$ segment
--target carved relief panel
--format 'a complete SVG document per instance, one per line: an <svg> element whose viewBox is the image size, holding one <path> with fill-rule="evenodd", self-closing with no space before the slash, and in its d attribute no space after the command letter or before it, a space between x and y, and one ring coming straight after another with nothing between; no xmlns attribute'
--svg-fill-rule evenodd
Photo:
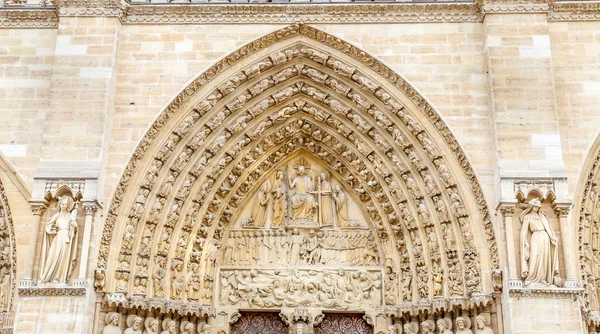
<svg viewBox="0 0 600 334"><path fill-rule="evenodd" d="M332 178L330 174L326 169L315 162L305 157L300 157L276 171L274 175L263 183L257 192L243 210L242 217L236 225L237 227L252 228L318 228L367 228L366 221L357 204L347 193L340 182Z"/></svg>
<svg viewBox="0 0 600 334"><path fill-rule="evenodd" d="M255 194L249 198L236 223L226 234L219 262L219 305L231 307L273 308L298 307L317 307L326 309L377 308L382 305L383 271L383 260L379 251L380 243L355 201L346 192L339 181L325 168L301 154L276 171L261 184Z"/></svg>

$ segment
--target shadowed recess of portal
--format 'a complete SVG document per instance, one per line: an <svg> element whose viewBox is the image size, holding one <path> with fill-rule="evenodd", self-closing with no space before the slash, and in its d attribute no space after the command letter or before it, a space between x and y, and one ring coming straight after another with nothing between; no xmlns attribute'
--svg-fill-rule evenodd
<svg viewBox="0 0 600 334"><path fill-rule="evenodd" d="M286 324L281 319L278 315L278 313L268 312L241 312L241 315L238 321L232 324L230 332L232 334L285 334L289 332Z"/></svg>
<svg viewBox="0 0 600 334"><path fill-rule="evenodd" d="M315 327L315 334L336 334L340 333L349 334L373 334L373 329L360 314L326 314L323 320L319 325Z"/></svg>

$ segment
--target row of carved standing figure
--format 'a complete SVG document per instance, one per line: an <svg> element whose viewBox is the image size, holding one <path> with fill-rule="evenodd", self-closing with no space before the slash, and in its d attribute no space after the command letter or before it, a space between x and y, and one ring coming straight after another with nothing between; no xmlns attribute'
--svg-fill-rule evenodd
<svg viewBox="0 0 600 334"><path fill-rule="evenodd" d="M211 326L202 321L196 323L184 320L179 323L174 320L167 317L161 320L154 317L147 317L143 318L137 315L129 315L126 319L126 329L122 331L120 324L121 315L116 312L108 312L105 318L106 324L101 334L178 334L209 334Z"/></svg>
<svg viewBox="0 0 600 334"><path fill-rule="evenodd" d="M493 334L494 332L490 327L489 321L484 315L480 314L475 319L475 332L471 328L471 319L468 317L457 317L455 321L456 327L455 332L452 331L453 327L452 319L448 318L441 318L436 321L430 320L426 320L419 323L415 321L390 326L388 330L388 334L432 334L436 333L443 334Z"/></svg>
<svg viewBox="0 0 600 334"><path fill-rule="evenodd" d="M354 265L376 265L379 261L379 255L377 249L377 244L371 232L363 232L317 231L311 230L306 233L297 229L285 232L281 230L271 231L231 231L223 251L222 265L286 264L294 265L299 264L318 264L337 265L341 264Z"/></svg>

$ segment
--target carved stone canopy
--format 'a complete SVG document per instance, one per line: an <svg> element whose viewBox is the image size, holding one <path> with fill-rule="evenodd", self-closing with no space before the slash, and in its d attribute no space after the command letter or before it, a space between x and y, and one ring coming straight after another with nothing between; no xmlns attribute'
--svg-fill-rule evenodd
<svg viewBox="0 0 600 334"><path fill-rule="evenodd" d="M310 272L301 261L315 261L307 247L285 274L288 280L318 278L313 289L324 293L321 303L335 309L344 307L326 299L327 291L319 289L319 280L347 277L363 284L370 308L454 297L466 298L492 293L491 274L481 269L499 267L493 231L481 190L468 161L450 131L427 102L402 78L360 49L311 27L299 24L274 32L229 55L192 82L163 112L141 142L123 176L108 213L98 261L99 268L105 270L106 284L102 289L130 297L200 302L207 305L244 302L255 308L258 299L225 299L215 294L227 273L248 282L249 289L259 291L258 277L274 277L276 268L235 272L235 267L224 268L224 258L244 241L267 246L276 238L290 240L292 245L311 238L309 223L314 223L315 233L332 229L333 235L373 241L382 252L372 252L377 259L372 267L360 269L342 268L341 274L329 273L326 260L321 271ZM284 189L285 222L282 229L272 229L277 181ZM328 227L326 214L338 215L344 201L333 198L342 192L351 207ZM264 261L265 249L244 262ZM293 168L304 158L312 168ZM291 290L289 284L281 282L286 294ZM294 231L299 218L307 219Z"/></svg>

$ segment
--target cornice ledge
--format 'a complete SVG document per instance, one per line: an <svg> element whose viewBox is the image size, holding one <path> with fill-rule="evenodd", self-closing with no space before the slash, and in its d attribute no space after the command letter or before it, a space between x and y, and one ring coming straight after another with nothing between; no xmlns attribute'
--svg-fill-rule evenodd
<svg viewBox="0 0 600 334"><path fill-rule="evenodd" d="M524 297L537 297L541 296L550 297L560 297L571 296L575 299L583 292L584 288L538 288L523 288L509 287L508 289L509 295L517 298Z"/></svg>
<svg viewBox="0 0 600 334"><path fill-rule="evenodd" d="M117 0L58 0L56 3L60 17L91 17L95 16L106 17L115 17L122 18L124 9L128 5L124 2L120 2Z"/></svg>
<svg viewBox="0 0 600 334"><path fill-rule="evenodd" d="M392 23L421 22L481 22L481 14L474 3L405 3L391 4L371 3L367 4L354 3L350 4L275 4L253 5L221 5L187 4L163 6L138 4L132 4L125 9L123 23L148 24L165 23L174 24L197 23L363 23L375 23L379 22Z"/></svg>
<svg viewBox="0 0 600 334"><path fill-rule="evenodd" d="M484 307L491 304L493 301L493 295L489 294L474 294L470 297L458 296L447 298L439 298L427 301L427 300L412 302L406 302L399 305L391 306L386 306L386 313L390 316L398 318L417 316L424 313L433 314L443 313L458 308L458 309L467 310Z"/></svg>
<svg viewBox="0 0 600 334"><path fill-rule="evenodd" d="M547 13L550 7L548 0L478 0L477 4L483 16L487 14L510 13Z"/></svg>
<svg viewBox="0 0 600 334"><path fill-rule="evenodd" d="M548 19L551 21L579 21L600 20L600 1L560 1L558 2L554 2L552 7L548 14Z"/></svg>
<svg viewBox="0 0 600 334"><path fill-rule="evenodd" d="M86 288L80 287L73 287L69 286L65 287L33 287L19 287L18 292L19 296L24 297L52 296L86 296Z"/></svg>
<svg viewBox="0 0 600 334"><path fill-rule="evenodd" d="M20 7L16 8L12 7L0 8L0 28L58 28L58 17L56 9L51 7L44 8L42 7L33 8L29 7Z"/></svg>

